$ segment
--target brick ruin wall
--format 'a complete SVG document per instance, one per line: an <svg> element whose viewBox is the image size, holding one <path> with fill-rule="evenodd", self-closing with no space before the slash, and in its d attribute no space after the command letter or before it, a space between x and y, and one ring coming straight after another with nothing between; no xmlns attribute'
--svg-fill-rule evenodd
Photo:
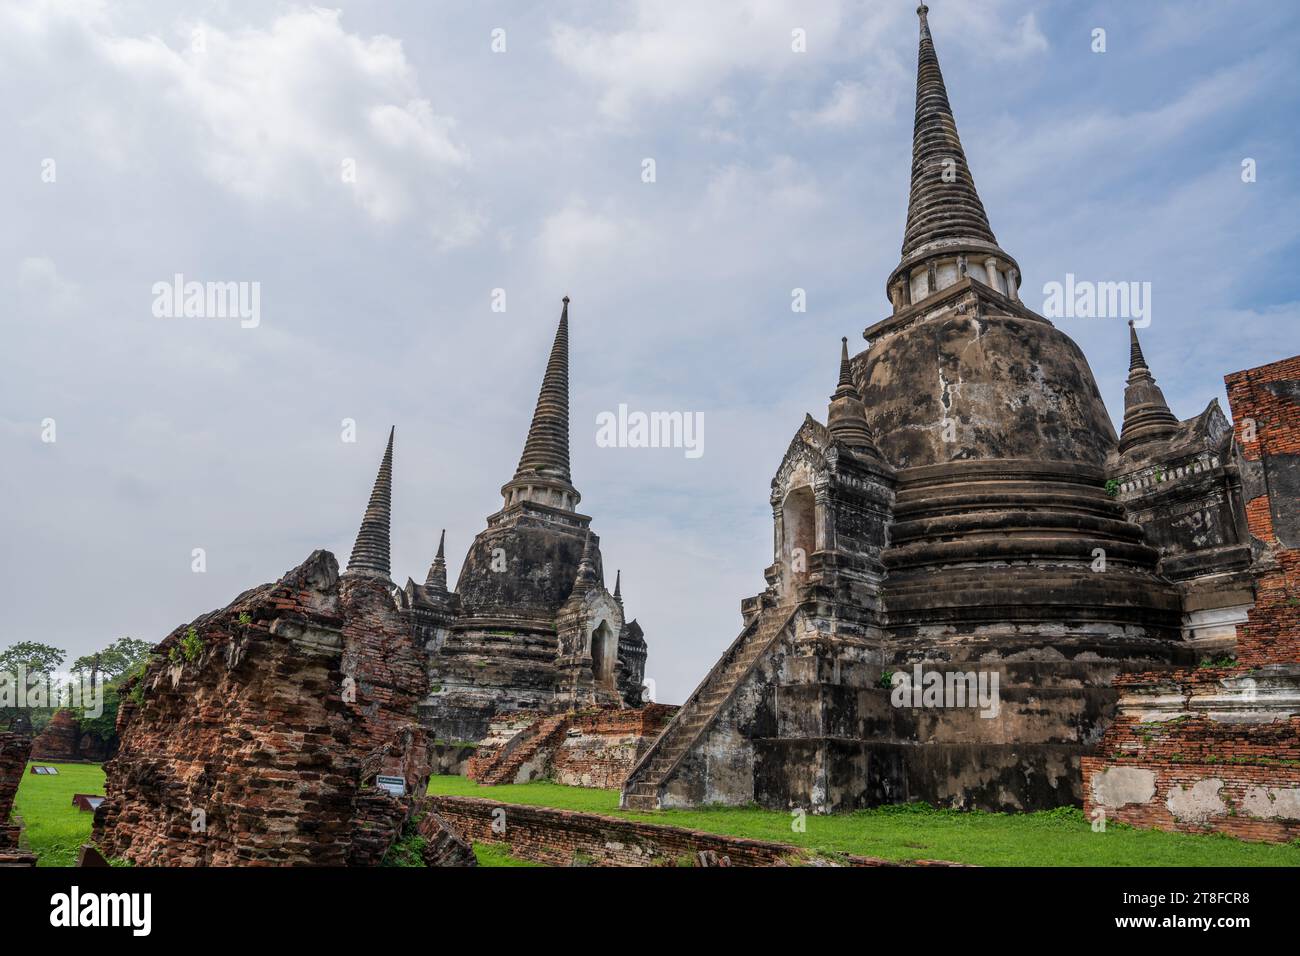
<svg viewBox="0 0 1300 956"><path fill-rule="evenodd" d="M16 793L24 775L31 748L31 739L23 735L12 733L0 733L0 866L33 866L36 860L34 856L19 849L20 825L11 821L11 813Z"/></svg>
<svg viewBox="0 0 1300 956"><path fill-rule="evenodd" d="M518 766L508 783L545 778L564 785L611 789L619 789L638 760L647 751L678 708L670 705L649 704L636 708L605 708L575 712L566 716L524 711L500 715L492 720L488 734L468 761L466 773L470 778L484 783L504 760L512 758ZM541 737L538 733L550 723L557 724L552 733Z"/></svg>
<svg viewBox="0 0 1300 956"><path fill-rule="evenodd" d="M1233 666L1130 675L1119 680L1121 713L1098 746L1098 756L1083 759L1086 813L1134 825L1187 832L1217 831L1245 839L1283 841L1300 838L1300 502L1300 356L1226 377L1240 454L1247 520L1255 553L1255 605L1239 630Z"/></svg>
<svg viewBox="0 0 1300 956"><path fill-rule="evenodd" d="M593 814L533 806L505 805L489 800L467 797L429 796L427 805L472 843L503 843L519 858L554 866L587 865L622 867L700 865L700 853L733 866L772 866L803 862L807 854L793 846ZM842 859L848 866L900 866L904 864L874 858L849 856ZM910 865L952 865L931 861L916 861Z"/></svg>
<svg viewBox="0 0 1300 956"><path fill-rule="evenodd" d="M150 865L376 865L411 814L427 783L425 743L416 721L416 705L425 692L422 655L415 649L408 622L394 607L385 581L339 575L336 560L319 550L277 582L247 591L231 604L176 629L156 649L142 677L124 687L117 728L121 743L117 755L106 764L106 800L96 813L93 838L106 855ZM374 786L377 774L403 777L408 796L399 799Z"/></svg>
<svg viewBox="0 0 1300 956"><path fill-rule="evenodd" d="M79 743L80 733L74 713L67 709L61 709L54 714L50 721L32 743L32 758L56 762L70 762L79 760Z"/></svg>
<svg viewBox="0 0 1300 956"><path fill-rule="evenodd" d="M551 778L557 783L575 786L612 789L620 788L637 762L651 746L678 708L659 704L648 704L639 708L619 708L578 715L570 722L567 734L553 753L551 761Z"/></svg>
<svg viewBox="0 0 1300 956"><path fill-rule="evenodd" d="M108 757L108 746L96 733L83 731L79 726L75 712L65 708L56 712L50 721L33 742L31 758L56 762L101 762Z"/></svg>

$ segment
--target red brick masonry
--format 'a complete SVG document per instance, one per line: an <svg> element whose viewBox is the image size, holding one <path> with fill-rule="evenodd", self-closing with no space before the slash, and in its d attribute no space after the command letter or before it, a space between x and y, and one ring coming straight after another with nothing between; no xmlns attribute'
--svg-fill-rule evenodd
<svg viewBox="0 0 1300 956"><path fill-rule="evenodd" d="M521 783L544 777L566 785L611 789L621 787L628 774L677 711L677 706L650 704L636 708L604 708L565 714L517 712L494 719L490 737L482 742L468 764L467 776L480 783Z"/></svg>
<svg viewBox="0 0 1300 956"><path fill-rule="evenodd" d="M516 857L553 866L585 865L618 867L696 865L703 851L733 866L783 866L810 862L809 852L796 846L709 833L666 825L645 823L603 815L513 804L469 797L433 796L426 803L464 838L475 843L506 843ZM845 855L835 861L846 866L959 866L941 861L914 861L902 863L875 858Z"/></svg>
<svg viewBox="0 0 1300 956"><path fill-rule="evenodd" d="M20 826L10 822L11 808L18 788L21 782L31 747L30 739L22 735L10 733L0 733L0 866L35 866L35 856L18 849Z"/></svg>
<svg viewBox="0 0 1300 956"><path fill-rule="evenodd" d="M1245 625L1238 630L1236 661L1232 666L1129 675L1119 680L1121 714L1100 743L1097 757L1084 758L1085 808L1088 815L1136 825L1188 832L1216 831L1251 840L1284 841L1300 837L1300 551L1297 546L1296 474L1300 469L1300 356L1225 377L1236 429L1247 521L1255 551L1256 601Z"/></svg>

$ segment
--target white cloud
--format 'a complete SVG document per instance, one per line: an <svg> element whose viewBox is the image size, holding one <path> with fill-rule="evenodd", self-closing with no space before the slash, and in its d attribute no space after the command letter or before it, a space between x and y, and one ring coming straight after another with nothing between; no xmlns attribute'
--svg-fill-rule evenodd
<svg viewBox="0 0 1300 956"><path fill-rule="evenodd" d="M736 72L761 70L771 76L798 69L836 42L842 19L842 2L831 0L810 5L788 0L710 0L707 4L690 0L635 0L627 26L611 31L561 24L554 26L550 45L555 56L568 67L603 88L599 106L605 115L620 120L629 118L634 108L644 101L660 102L687 95L708 96L710 89ZM806 31L808 53L796 53L791 49L794 29Z"/></svg>
<svg viewBox="0 0 1300 956"><path fill-rule="evenodd" d="M614 248L623 237L624 230L613 217L593 210L580 200L573 200L543 221L538 241L540 254L548 267L565 274L584 264L590 265L593 259L614 255L626 255L626 250L618 250Z"/></svg>
<svg viewBox="0 0 1300 956"><path fill-rule="evenodd" d="M55 263L47 257L25 257L19 263L17 271L18 290L21 295L29 296L52 315L64 315L79 303L80 295L76 284L61 277Z"/></svg>
<svg viewBox="0 0 1300 956"><path fill-rule="evenodd" d="M224 29L201 20L177 26L172 43L155 35L123 35L96 4L44 4L33 10L0 12L0 29L26 58L53 58L70 49L78 51L77 82L62 92L56 84L46 115L51 129L65 129L74 116L101 156L121 167L141 168L152 151L169 155L183 149L210 180L249 203L355 203L375 222L390 223L415 215L425 220L440 245L455 245L476 234L481 217L454 194L454 177L470 165L469 152L455 136L455 120L436 111L397 39L381 35L367 38L345 31L339 10L291 9L262 28ZM345 162L354 165L355 183L345 178Z"/></svg>

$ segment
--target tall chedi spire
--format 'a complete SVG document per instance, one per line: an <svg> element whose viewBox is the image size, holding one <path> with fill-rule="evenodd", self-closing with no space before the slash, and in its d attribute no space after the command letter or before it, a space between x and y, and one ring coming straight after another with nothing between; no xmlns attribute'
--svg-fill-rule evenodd
<svg viewBox="0 0 1300 956"><path fill-rule="evenodd" d="M1121 454L1141 445L1167 440L1177 433L1180 422L1171 411L1144 358L1134 323L1130 320L1130 369L1125 392L1125 412L1118 449Z"/></svg>
<svg viewBox="0 0 1300 956"><path fill-rule="evenodd" d="M347 567L347 572L380 577L387 579L391 576L390 559L390 541L392 462L395 425L390 431L387 445L360 528Z"/></svg>
<svg viewBox="0 0 1300 956"><path fill-rule="evenodd" d="M515 476L501 489L507 507L520 501L527 500L571 511L581 498L571 482L569 451L569 378L568 313L569 297L565 295L560 320L544 375L533 417Z"/></svg>
<svg viewBox="0 0 1300 956"><path fill-rule="evenodd" d="M869 451L878 455L867 421L865 407L853 382L847 344L847 336L842 341L839 378L837 389L831 397L827 420L828 429L833 437L850 447Z"/></svg>
<svg viewBox="0 0 1300 956"><path fill-rule="evenodd" d="M928 22L928 7L923 4L916 10L920 21L920 34L910 196L900 264L887 281L887 292L897 312L968 276L1015 300L1019 284L1019 267L1012 258L999 247L978 194L958 133Z"/></svg>
<svg viewBox="0 0 1300 956"><path fill-rule="evenodd" d="M427 574L425 583L426 587L442 593L447 592L447 572L445 560L445 528L440 533L440 539L436 554Z"/></svg>

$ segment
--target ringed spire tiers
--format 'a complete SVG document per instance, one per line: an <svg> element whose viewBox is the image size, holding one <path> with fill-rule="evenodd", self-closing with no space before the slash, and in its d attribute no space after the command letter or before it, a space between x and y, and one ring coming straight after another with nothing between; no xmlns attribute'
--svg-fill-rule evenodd
<svg viewBox="0 0 1300 956"><path fill-rule="evenodd" d="M968 276L1015 300L1020 281L1018 264L999 246L979 196L960 140L927 18L928 7L923 4L917 8L920 32L910 197L900 262L887 281L887 293L897 312Z"/></svg>
<svg viewBox="0 0 1300 956"><path fill-rule="evenodd" d="M390 552L391 500L393 447L395 426L390 431L386 449L372 491L347 567L347 572L385 578L391 577Z"/></svg>
<svg viewBox="0 0 1300 956"><path fill-rule="evenodd" d="M568 310L570 300L567 294L563 299L562 313L545 370L534 413L515 475L501 490L507 507L526 500L570 511L574 510L581 497L571 482L569 450L569 365Z"/></svg>

